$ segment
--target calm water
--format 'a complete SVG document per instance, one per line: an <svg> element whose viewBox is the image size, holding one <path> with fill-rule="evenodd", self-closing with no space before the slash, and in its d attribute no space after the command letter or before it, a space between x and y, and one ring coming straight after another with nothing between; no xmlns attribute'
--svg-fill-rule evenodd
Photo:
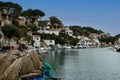
<svg viewBox="0 0 120 80"><path fill-rule="evenodd" d="M55 76L61 78L63 80L120 80L120 53L113 51L109 48L96 48L94 49L73 49L59 50L55 52L48 54L43 54L44 58L52 65L54 70L53 72Z"/></svg>

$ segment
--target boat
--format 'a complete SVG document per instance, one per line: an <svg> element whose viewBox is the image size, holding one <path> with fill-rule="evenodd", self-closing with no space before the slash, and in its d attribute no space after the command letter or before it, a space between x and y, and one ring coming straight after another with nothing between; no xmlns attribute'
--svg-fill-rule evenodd
<svg viewBox="0 0 120 80"><path fill-rule="evenodd" d="M71 46L69 44L65 44L64 46L63 44L63 49L71 49Z"/></svg>
<svg viewBox="0 0 120 80"><path fill-rule="evenodd" d="M23 76L18 80L62 80L59 78L54 78L52 73L51 70L52 72L52 67L48 62L44 60L43 63L43 67L39 70L33 72L35 73L31 73Z"/></svg>
<svg viewBox="0 0 120 80"><path fill-rule="evenodd" d="M120 48L119 48L115 50L118 52L120 52Z"/></svg>
<svg viewBox="0 0 120 80"><path fill-rule="evenodd" d="M18 80L62 80L59 78L45 78L38 74L33 74L31 75L27 75L23 76Z"/></svg>
<svg viewBox="0 0 120 80"><path fill-rule="evenodd" d="M48 50L48 48L46 47L41 47L39 50L40 53L46 53Z"/></svg>
<svg viewBox="0 0 120 80"><path fill-rule="evenodd" d="M116 48L116 52L120 52L120 45L116 44L114 47L115 50Z"/></svg>
<svg viewBox="0 0 120 80"><path fill-rule="evenodd" d="M33 76L28 76L30 77L22 77L18 80L62 80L59 78L46 78Z"/></svg>

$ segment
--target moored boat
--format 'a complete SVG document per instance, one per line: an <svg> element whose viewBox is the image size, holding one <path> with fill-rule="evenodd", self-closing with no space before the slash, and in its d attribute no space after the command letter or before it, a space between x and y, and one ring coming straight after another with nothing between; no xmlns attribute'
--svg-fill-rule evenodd
<svg viewBox="0 0 120 80"><path fill-rule="evenodd" d="M59 78L44 78L38 75L33 75L29 76L25 76L20 78L19 80L62 80Z"/></svg>
<svg viewBox="0 0 120 80"><path fill-rule="evenodd" d="M43 61L43 67L39 70L35 71L32 73L25 75L21 76L19 80L60 80L60 78L54 78L53 75L51 71L52 71L52 67L47 61Z"/></svg>
<svg viewBox="0 0 120 80"><path fill-rule="evenodd" d="M115 50L118 52L120 52L120 48L119 48Z"/></svg>

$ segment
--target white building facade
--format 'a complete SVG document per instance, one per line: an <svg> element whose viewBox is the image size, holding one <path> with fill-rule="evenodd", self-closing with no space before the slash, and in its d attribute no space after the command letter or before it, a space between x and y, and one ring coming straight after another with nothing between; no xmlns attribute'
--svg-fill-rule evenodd
<svg viewBox="0 0 120 80"><path fill-rule="evenodd" d="M73 31L69 29L71 28L68 27L64 29L66 30L65 31L69 36L73 36Z"/></svg>
<svg viewBox="0 0 120 80"><path fill-rule="evenodd" d="M91 47L92 43L91 44L91 39L90 39L87 37L82 36L76 46L76 48L86 48Z"/></svg>
<svg viewBox="0 0 120 80"><path fill-rule="evenodd" d="M55 46L55 40L44 40L44 44L45 42L47 46Z"/></svg>
<svg viewBox="0 0 120 80"><path fill-rule="evenodd" d="M52 34L59 35L59 31L53 30L38 30L38 34L39 33Z"/></svg>
<svg viewBox="0 0 120 80"><path fill-rule="evenodd" d="M34 49L35 50L41 49L40 48L40 36L38 35L33 35L34 45L33 43Z"/></svg>

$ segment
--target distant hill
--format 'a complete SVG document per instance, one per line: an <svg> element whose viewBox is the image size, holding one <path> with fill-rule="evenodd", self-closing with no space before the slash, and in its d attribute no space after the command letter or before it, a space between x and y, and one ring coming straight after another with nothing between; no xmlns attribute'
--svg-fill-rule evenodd
<svg viewBox="0 0 120 80"><path fill-rule="evenodd" d="M87 36L91 33L98 33L99 34L104 32L102 30L98 30L91 27L87 27L75 26L69 26L70 29L73 30L73 35L78 36L79 35L83 35Z"/></svg>

